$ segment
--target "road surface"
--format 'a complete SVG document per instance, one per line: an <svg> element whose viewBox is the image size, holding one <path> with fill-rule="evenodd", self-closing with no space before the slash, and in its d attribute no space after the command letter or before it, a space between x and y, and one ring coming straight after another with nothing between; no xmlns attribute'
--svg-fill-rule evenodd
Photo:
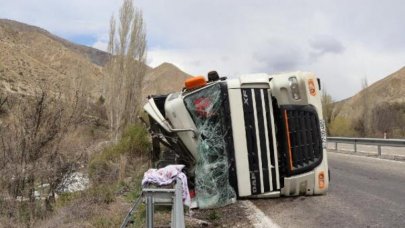
<svg viewBox="0 0 405 228"><path fill-rule="evenodd" d="M276 223L283 227L386 227L405 227L405 162L394 161L367 157L329 152L328 156L331 173L331 182L328 194L324 196L298 197L287 197L272 199L251 200L254 204Z"/></svg>

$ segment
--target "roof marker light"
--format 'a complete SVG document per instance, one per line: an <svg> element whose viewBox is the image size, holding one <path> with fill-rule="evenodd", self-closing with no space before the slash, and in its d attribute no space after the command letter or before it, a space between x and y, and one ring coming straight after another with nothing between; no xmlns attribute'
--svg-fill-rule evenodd
<svg viewBox="0 0 405 228"><path fill-rule="evenodd" d="M185 86L187 90L190 90L205 86L207 83L204 77L202 76L197 76L185 80Z"/></svg>

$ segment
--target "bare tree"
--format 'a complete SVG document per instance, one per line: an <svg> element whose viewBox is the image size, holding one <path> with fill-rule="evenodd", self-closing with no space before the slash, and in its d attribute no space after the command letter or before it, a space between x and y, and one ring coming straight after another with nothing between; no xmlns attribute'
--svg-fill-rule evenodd
<svg viewBox="0 0 405 228"><path fill-rule="evenodd" d="M385 133L387 133L392 137L403 137L405 133L405 112L402 110L405 110L405 103L396 102L392 103L393 102L383 102L373 108L372 113L372 128L375 134L381 136Z"/></svg>
<svg viewBox="0 0 405 228"><path fill-rule="evenodd" d="M367 87L368 89L368 81L366 76L361 79L361 84L362 92L361 90L362 95L360 103L361 106L359 110L363 113L359 115L358 118L353 121L353 125L355 130L359 135L360 136L364 137L370 134L369 127L368 128L370 121L370 111L368 92Z"/></svg>
<svg viewBox="0 0 405 228"><path fill-rule="evenodd" d="M72 155L67 156L61 148L61 143L69 131L74 129L77 125L81 123L85 105L80 92L76 92L73 98L64 96L60 93L54 93L45 88L40 88L33 97L27 96L14 99L15 104L8 123L0 126L0 151L3 151L0 155L0 179L1 185L0 192L3 196L6 190L10 200L30 201L30 212L32 219L38 208L35 202L37 196L34 194L36 189L44 183L48 184L45 196L45 207L49 210L54 199L55 193L63 181L74 170L79 158Z"/></svg>
<svg viewBox="0 0 405 228"><path fill-rule="evenodd" d="M107 78L105 87L111 133L113 139L118 140L120 134L125 126L130 123L135 122L141 103L142 85L146 70L145 59L146 61L146 35L142 12L134 7L133 0L124 0L119 13L118 25L113 15L110 21L110 28L108 50L112 55L111 62L106 66Z"/></svg>

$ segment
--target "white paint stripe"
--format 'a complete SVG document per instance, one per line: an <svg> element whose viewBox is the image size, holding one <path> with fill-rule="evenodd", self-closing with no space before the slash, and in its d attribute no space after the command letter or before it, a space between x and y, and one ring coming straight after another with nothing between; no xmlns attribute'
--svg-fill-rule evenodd
<svg viewBox="0 0 405 228"><path fill-rule="evenodd" d="M270 153L270 147L268 135L268 127L267 120L265 103L264 94L263 90L259 90L261 91L261 95L262 105L263 115L265 131L266 147L267 155L268 167L269 175L270 191L273 191L272 174L272 169L273 164L271 164Z"/></svg>
<svg viewBox="0 0 405 228"><path fill-rule="evenodd" d="M275 130L273 106L272 102L271 93L269 89L268 94L269 98L270 113L272 130L273 144L274 156L276 175L277 189L280 189L280 182L278 160L278 155L277 144L275 134Z"/></svg>
<svg viewBox="0 0 405 228"><path fill-rule="evenodd" d="M242 200L241 203L245 208L247 211L248 218L253 227L258 228L280 228L280 226L274 222L267 216L249 200Z"/></svg>
<svg viewBox="0 0 405 228"><path fill-rule="evenodd" d="M258 122L258 118L257 113L255 96L254 89L251 89L252 95L252 99L254 114L256 136L257 152L258 159L259 163L260 179L261 193L264 193L264 189L263 174L262 164L261 153L260 140Z"/></svg>
<svg viewBox="0 0 405 228"><path fill-rule="evenodd" d="M247 196L251 195L251 185L249 171L248 154L246 140L246 133L245 129L244 114L242 110L241 112L241 107L243 107L242 93L240 89L228 89L229 95L229 99L230 107L232 122L232 130L234 141L235 158L237 178L239 194L239 196ZM242 139L244 140L237 140Z"/></svg>

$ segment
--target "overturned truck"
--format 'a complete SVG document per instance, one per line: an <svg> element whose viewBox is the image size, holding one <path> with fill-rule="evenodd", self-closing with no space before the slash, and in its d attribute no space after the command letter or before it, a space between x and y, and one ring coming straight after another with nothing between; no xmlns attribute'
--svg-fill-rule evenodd
<svg viewBox="0 0 405 228"><path fill-rule="evenodd" d="M276 75L262 74L248 75L235 79L220 78L216 72L209 72L208 81L202 76L186 80L184 89L180 92L164 95L150 96L144 108L149 117L153 146L151 157L154 165L159 166L169 163L185 164L190 188L195 189L199 208L207 208L225 205L232 202L239 197L268 197L323 194L328 190L329 180L327 158L325 125L323 121L319 80L314 74L302 72L285 73Z"/></svg>

